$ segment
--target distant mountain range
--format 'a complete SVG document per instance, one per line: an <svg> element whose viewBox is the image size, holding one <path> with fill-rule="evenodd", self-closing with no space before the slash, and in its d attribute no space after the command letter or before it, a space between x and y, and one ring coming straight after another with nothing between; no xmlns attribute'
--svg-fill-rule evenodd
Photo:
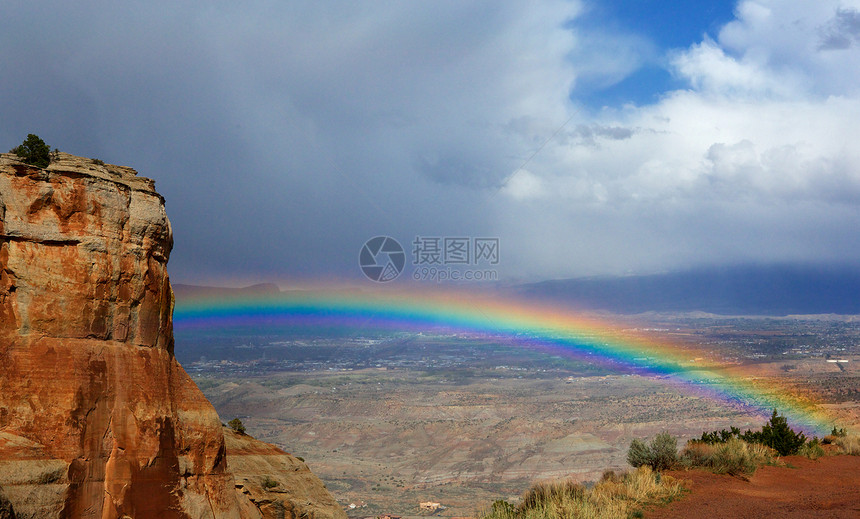
<svg viewBox="0 0 860 519"><path fill-rule="evenodd" d="M854 314L860 314L860 266L814 266L780 265L776 266L740 266L697 269L679 272L637 276L553 280L516 286L511 289L517 295L535 299L555 301L572 307L606 310L619 313L666 312L687 312L698 311L726 315Z"/></svg>
<svg viewBox="0 0 860 519"><path fill-rule="evenodd" d="M702 312L725 315L762 315L779 316L797 314L860 314L860 266L849 266L759 265L704 268L650 275L584 278L552 280L506 287L501 292L524 298L557 303L573 308L599 310L628 314L651 312ZM212 287L174 284L173 288L179 301L200 297L207 298L270 295L281 292L277 285L269 283L240 288Z"/></svg>
<svg viewBox="0 0 860 519"><path fill-rule="evenodd" d="M171 285L178 300L185 300L195 298L206 298L229 297L245 296L249 297L253 296L277 294L281 292L277 284L271 283L265 283L239 288L218 287L191 285L175 283Z"/></svg>

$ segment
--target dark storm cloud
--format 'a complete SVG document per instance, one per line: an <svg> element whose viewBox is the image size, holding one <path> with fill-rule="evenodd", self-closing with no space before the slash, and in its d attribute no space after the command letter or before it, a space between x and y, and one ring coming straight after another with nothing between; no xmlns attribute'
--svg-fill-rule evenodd
<svg viewBox="0 0 860 519"><path fill-rule="evenodd" d="M545 42L568 34L558 26L574 13L575 5L551 1L534 9L484 2L401 3L381 9L349 2L256 2L250 5L155 2L137 6L108 2L76 4L15 2L5 6L0 29L3 62L7 65L0 88L6 104L0 136L10 147L31 131L65 151L132 166L156 180L158 189L165 195L177 238L171 266L175 276L218 276L228 272L250 272L265 276L310 276L354 270L354 252L368 236L381 233L410 237L418 232L486 233L488 224L472 189L493 185L514 167L517 142L498 141L491 133L514 113L510 101L528 103L531 96L565 98L572 78L569 66L555 64L565 46L546 52ZM536 67L544 67L541 77L553 86L532 88ZM448 189L466 185L466 194Z"/></svg>
<svg viewBox="0 0 860 519"><path fill-rule="evenodd" d="M737 20L725 27L718 41L707 40L666 55L643 37L571 22L584 7L577 1L543 0L532 2L454 1L392 3L254 1L249 3L5 2L0 20L0 97L4 100L0 137L10 149L32 131L61 150L134 167L158 182L177 236L170 269L175 280L198 283L226 278L261 281L298 277L359 277L357 254L366 238L386 233L408 243L416 236L498 236L503 241L503 276L541 278L611 273L757 258L806 258L835 251L849 259L860 258L860 246L842 236L858 220L857 191L860 158L849 143L860 119L856 44L841 52L838 64L815 50L830 19L836 34L855 39L856 11L837 11L835 2L740 2ZM672 72L687 88L662 94L653 105L608 107L592 113L577 102L578 92L617 83L643 63L671 61ZM814 229L789 240L777 238L789 227L808 229L799 206L814 213Z"/></svg>

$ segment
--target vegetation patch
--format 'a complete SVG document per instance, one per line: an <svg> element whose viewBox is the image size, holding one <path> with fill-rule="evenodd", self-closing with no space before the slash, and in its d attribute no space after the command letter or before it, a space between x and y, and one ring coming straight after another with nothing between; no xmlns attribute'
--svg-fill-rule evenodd
<svg viewBox="0 0 860 519"><path fill-rule="evenodd" d="M635 438L631 443L627 458L629 463L635 467L648 466L655 470L662 470L676 467L693 468L705 468L717 473L744 477L752 475L762 465L782 465L778 457L788 455L801 455L814 460L826 454L818 437L809 439L802 433L796 432L789 427L786 419L774 410L770 420L758 431L747 430L743 434L736 426L720 431L704 432L699 439L690 440L678 456L676 450L676 439L665 432L658 435L648 444ZM833 434L825 438L824 443L835 443L848 453L860 453L860 441L855 437L849 439L843 431L834 428Z"/></svg>
<svg viewBox="0 0 860 519"><path fill-rule="evenodd" d="M684 490L679 480L655 472L646 464L632 471L622 474L607 471L602 479L591 488L587 488L578 483L568 480L537 483L523 495L521 502L517 505L501 500L497 501L486 511L477 515L482 519L549 519L583 517L598 519L624 519L642 516L642 509L654 504L669 502L683 495Z"/></svg>
<svg viewBox="0 0 860 519"><path fill-rule="evenodd" d="M784 456L797 454L800 449L808 440L804 434L796 432L789 427L786 418L779 415L775 408L771 419L762 427L761 431L754 431L748 430L742 434L738 428L732 426L729 430L715 431L710 433L704 432L699 442L711 444L725 443L732 439L739 439L751 444L761 444L776 450L779 455Z"/></svg>
<svg viewBox="0 0 860 519"><path fill-rule="evenodd" d="M10 153L16 154L25 163L42 169L46 168L50 164L52 157L51 148L40 138L34 134L28 134L27 138L22 143L22 144L11 149Z"/></svg>
<svg viewBox="0 0 860 519"><path fill-rule="evenodd" d="M648 466L656 471L669 469L676 465L678 460L677 443L677 439L667 432L663 432L656 435L649 445L635 438L632 442L627 455L627 460L633 467Z"/></svg>
<svg viewBox="0 0 860 519"><path fill-rule="evenodd" d="M681 465L687 468L706 468L716 473L737 476L750 476L762 465L773 465L778 463L777 453L772 449L761 444L749 443L741 439L732 437L723 443L715 444L708 444L697 440L689 442L683 451L680 459Z"/></svg>
<svg viewBox="0 0 860 519"><path fill-rule="evenodd" d="M235 432L242 435L246 434L246 429L242 422L239 418L234 418L226 424Z"/></svg>
<svg viewBox="0 0 860 519"><path fill-rule="evenodd" d="M844 453L851 455L860 455L860 436L854 435L845 435L836 438L834 442Z"/></svg>
<svg viewBox="0 0 860 519"><path fill-rule="evenodd" d="M813 438L813 439L804 444L798 451L798 455L800 455L808 458L814 460L825 455L825 452L820 442L817 438Z"/></svg>

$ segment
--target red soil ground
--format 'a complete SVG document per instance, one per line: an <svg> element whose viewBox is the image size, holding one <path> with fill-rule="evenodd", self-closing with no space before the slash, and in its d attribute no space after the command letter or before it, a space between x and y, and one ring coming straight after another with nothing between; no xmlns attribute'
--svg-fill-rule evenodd
<svg viewBox="0 0 860 519"><path fill-rule="evenodd" d="M760 467L748 481L735 477L714 474L699 470L670 472L666 474L688 481L685 486L692 491L687 496L664 507L658 507L646 512L645 517L651 519L700 518L708 519L735 518L860 518L860 456L837 455L822 457L815 461L795 456L782 458L788 467Z"/></svg>

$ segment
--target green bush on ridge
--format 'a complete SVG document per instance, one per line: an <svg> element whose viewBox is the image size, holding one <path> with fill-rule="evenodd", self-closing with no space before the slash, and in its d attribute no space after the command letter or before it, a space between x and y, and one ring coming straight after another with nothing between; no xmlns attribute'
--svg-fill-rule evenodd
<svg viewBox="0 0 860 519"><path fill-rule="evenodd" d="M11 149L10 152L17 155L26 163L44 169L51 163L51 148L40 138L34 134L28 134L27 138L22 143L22 144Z"/></svg>
<svg viewBox="0 0 860 519"><path fill-rule="evenodd" d="M775 411L759 432L747 430L744 434L737 428L703 433L701 439L689 440L679 456L676 438L664 430L647 443L639 439L632 439L626 459L636 470L620 474L607 470L598 482L590 487L568 480L535 483L523 496L518 505L500 499L476 516L482 519L556 519L564 517L582 517L616 519L643 516L643 508L658 503L670 502L686 492L680 482L668 475L662 476L660 471L675 468L706 468L716 473L744 477L754 474L758 467L765 465L782 465L778 456L797 453L813 460L826 454L818 437L808 440L804 434L793 431L787 424L787 420ZM847 435L841 430L833 429L832 443L838 444L845 452L860 454L860 437Z"/></svg>
<svg viewBox="0 0 860 519"><path fill-rule="evenodd" d="M726 443L733 438L742 440L748 443L757 443L773 448L782 456L797 454L799 450L809 439L802 433L797 433L789 427L786 418L779 415L775 408L771 418L763 427L761 431L754 431L748 430L742 434L738 428L732 427L728 430L708 432L703 432L700 442L708 444Z"/></svg>
<svg viewBox="0 0 860 519"><path fill-rule="evenodd" d="M242 435L246 434L246 428L242 422L239 418L235 418L230 420L227 424L231 429L237 433Z"/></svg>
<svg viewBox="0 0 860 519"><path fill-rule="evenodd" d="M758 431L748 430L742 433L738 427L732 427L721 431L703 432L701 438L688 441L679 458L676 449L676 439L664 431L649 444L637 439L632 440L627 456L628 462L635 467L646 465L655 470L664 470L677 465L688 468L701 467L720 473L741 476L753 474L759 466L778 463L778 456L798 454L814 460L825 454L818 437L809 440L802 432L796 432L789 427L787 419L774 410L770 420ZM841 431L834 428L834 440ZM850 452L850 447L842 450Z"/></svg>

